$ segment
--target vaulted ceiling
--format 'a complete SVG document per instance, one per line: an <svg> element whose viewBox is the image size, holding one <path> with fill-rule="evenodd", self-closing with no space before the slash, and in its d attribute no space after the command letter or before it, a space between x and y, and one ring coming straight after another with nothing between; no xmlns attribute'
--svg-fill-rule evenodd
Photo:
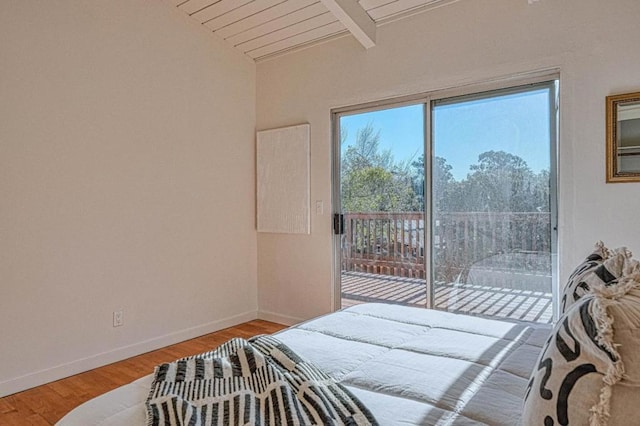
<svg viewBox="0 0 640 426"><path fill-rule="evenodd" d="M366 48L374 46L377 26L435 7L455 2L459 0L185 0L171 0L177 8L190 16L202 25L243 53L256 61L294 50L340 36L354 36Z"/></svg>

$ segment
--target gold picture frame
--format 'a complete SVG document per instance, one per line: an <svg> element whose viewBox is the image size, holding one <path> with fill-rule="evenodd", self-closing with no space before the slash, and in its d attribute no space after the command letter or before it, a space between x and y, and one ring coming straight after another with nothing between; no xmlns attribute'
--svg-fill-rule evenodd
<svg viewBox="0 0 640 426"><path fill-rule="evenodd" d="M640 92L606 96L606 183L640 182Z"/></svg>

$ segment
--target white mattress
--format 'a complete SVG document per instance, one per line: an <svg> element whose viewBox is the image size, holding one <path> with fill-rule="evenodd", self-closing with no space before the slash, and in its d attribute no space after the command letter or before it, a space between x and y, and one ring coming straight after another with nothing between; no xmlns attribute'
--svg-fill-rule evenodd
<svg viewBox="0 0 640 426"><path fill-rule="evenodd" d="M453 314L439 311L380 304L367 304L356 306L306 322L278 333L277 337L302 356L310 360L352 391L371 411L381 425L476 425L483 424L512 426L519 423L522 409L522 400L530 372L550 331L550 325L514 323ZM72 411L59 422L60 426L83 425L146 425L144 404L151 381L150 375L91 400Z"/></svg>

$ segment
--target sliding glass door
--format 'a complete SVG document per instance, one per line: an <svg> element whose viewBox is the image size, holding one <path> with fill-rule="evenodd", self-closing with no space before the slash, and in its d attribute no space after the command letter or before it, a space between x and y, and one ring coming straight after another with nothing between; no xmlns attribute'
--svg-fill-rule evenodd
<svg viewBox="0 0 640 426"><path fill-rule="evenodd" d="M557 81L539 83L455 97L433 95L396 105L340 111L335 114L336 148L334 175L334 205L338 206L335 219L337 271L339 307L365 302L398 303L476 315L542 322L553 320L556 240L555 168Z"/></svg>
<svg viewBox="0 0 640 426"><path fill-rule="evenodd" d="M552 221L555 195L552 174L555 165L552 161L552 149L555 145L555 84L551 82L480 94L433 101L431 110L432 182L431 189L432 273L434 308L452 311L550 323L553 313L552 284L555 243Z"/></svg>
<svg viewBox="0 0 640 426"><path fill-rule="evenodd" d="M378 301L425 307L427 298L425 266L424 173L424 108L422 104L400 106L340 116L339 120L340 136L340 218L344 226L340 239L340 255L341 307L369 301Z"/></svg>

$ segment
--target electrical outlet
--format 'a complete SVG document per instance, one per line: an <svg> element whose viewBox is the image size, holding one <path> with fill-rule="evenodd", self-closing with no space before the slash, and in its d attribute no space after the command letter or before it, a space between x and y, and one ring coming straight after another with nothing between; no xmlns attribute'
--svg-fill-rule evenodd
<svg viewBox="0 0 640 426"><path fill-rule="evenodd" d="M123 325L124 323L124 314L123 310L118 310L113 312L113 327L118 327Z"/></svg>

